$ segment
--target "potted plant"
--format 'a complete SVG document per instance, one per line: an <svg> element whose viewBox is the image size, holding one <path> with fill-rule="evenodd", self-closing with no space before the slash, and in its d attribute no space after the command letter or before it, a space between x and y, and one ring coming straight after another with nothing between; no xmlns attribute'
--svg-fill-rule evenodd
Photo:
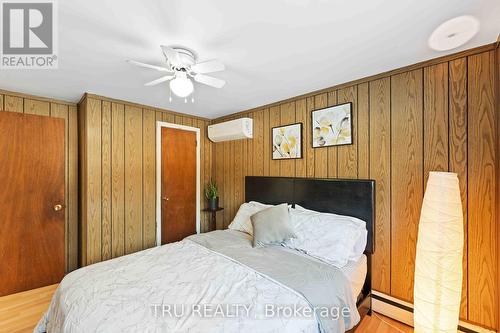
<svg viewBox="0 0 500 333"><path fill-rule="evenodd" d="M205 196L208 202L208 209L212 210L216 210L219 206L219 201L217 184L212 180L211 180L206 184L205 189Z"/></svg>

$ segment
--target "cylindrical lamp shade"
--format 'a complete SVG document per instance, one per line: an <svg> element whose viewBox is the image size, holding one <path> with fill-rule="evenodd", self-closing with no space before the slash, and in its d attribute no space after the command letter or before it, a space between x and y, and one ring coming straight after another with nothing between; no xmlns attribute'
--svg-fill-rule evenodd
<svg viewBox="0 0 500 333"><path fill-rule="evenodd" d="M464 233L463 226L463 216L458 177L455 173L441 172L430 172L424 197L419 224L416 259L414 290L414 319L415 333L440 332L456 333L459 317L462 283L462 264Z"/></svg>

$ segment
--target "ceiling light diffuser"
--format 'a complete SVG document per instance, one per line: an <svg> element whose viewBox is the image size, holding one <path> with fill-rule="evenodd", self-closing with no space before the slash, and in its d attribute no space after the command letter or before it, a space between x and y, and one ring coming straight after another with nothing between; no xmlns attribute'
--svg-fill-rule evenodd
<svg viewBox="0 0 500 333"><path fill-rule="evenodd" d="M170 81L170 88L173 93L177 96L182 98L186 98L188 96L193 92L194 88L192 81L188 78L187 78L186 74L182 72L178 72L177 74L176 72L176 78Z"/></svg>
<svg viewBox="0 0 500 333"><path fill-rule="evenodd" d="M478 32L480 27L479 21L475 17L466 15L453 18L443 23L433 31L428 41L429 48L439 51L447 51L462 46L472 39Z"/></svg>

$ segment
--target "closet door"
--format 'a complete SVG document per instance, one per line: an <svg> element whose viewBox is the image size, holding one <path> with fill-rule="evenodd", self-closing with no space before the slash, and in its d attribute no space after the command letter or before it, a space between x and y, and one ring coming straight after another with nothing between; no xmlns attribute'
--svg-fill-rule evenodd
<svg viewBox="0 0 500 333"><path fill-rule="evenodd" d="M6 112L0 112L0 296L61 282L64 272L65 216L64 197L65 170L64 157L64 120L46 117Z"/></svg>
<svg viewBox="0 0 500 333"><path fill-rule="evenodd" d="M179 241L188 236L196 233L196 191L197 187L196 178L197 150L196 133L192 131L163 127L161 130L161 244L169 243Z"/></svg>

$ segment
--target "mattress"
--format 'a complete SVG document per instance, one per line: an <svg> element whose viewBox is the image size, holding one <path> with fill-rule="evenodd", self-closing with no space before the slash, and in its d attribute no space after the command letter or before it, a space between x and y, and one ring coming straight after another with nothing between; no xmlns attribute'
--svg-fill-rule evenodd
<svg viewBox="0 0 500 333"><path fill-rule="evenodd" d="M347 265L342 267L341 271L346 275L351 285L351 288L353 292L353 296L356 298L361 293L365 280L367 272L367 257L363 254L361 258L357 261L349 261Z"/></svg>
<svg viewBox="0 0 500 333"><path fill-rule="evenodd" d="M349 260L346 266L345 266L340 269L344 274L347 278L350 283L353 296L355 300L361 292L364 284L367 272L367 257L363 254L359 260L355 261ZM311 260L316 261L322 261L316 258L312 257L308 255L295 250L279 246L282 250L292 252L301 256L307 257Z"/></svg>

